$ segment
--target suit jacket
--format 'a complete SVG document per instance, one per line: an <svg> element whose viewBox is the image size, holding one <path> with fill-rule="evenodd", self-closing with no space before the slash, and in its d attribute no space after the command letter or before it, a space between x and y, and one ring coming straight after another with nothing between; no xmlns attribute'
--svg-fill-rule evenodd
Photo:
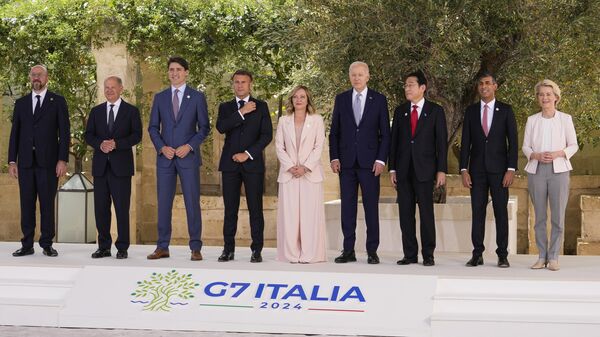
<svg viewBox="0 0 600 337"><path fill-rule="evenodd" d="M352 106L352 98L353 88L336 96L335 100L329 137L330 160L340 159L341 168L353 168L356 161L360 167L371 169L375 161L379 160L385 163L388 157L390 138L389 114L386 96L368 88L363 114L359 124L355 122Z"/></svg>
<svg viewBox="0 0 600 337"><path fill-rule="evenodd" d="M186 85L179 111L177 121L174 117L172 105L172 97L171 86L155 95L153 102L148 130L149 134L157 152L157 166L164 167L169 167L176 161L181 167L186 168L199 167L202 163L200 145L210 133L210 126L206 98L202 92L197 91ZM175 157L171 160L167 159L160 151L163 146L168 146L175 148L189 143L193 150L184 158Z"/></svg>
<svg viewBox="0 0 600 337"><path fill-rule="evenodd" d="M325 134L323 118L319 115L314 114L312 115L307 115L304 124L301 135L300 144L297 144L294 120L294 115L283 116L279 119L276 136L276 150L280 165L278 180L279 183L285 183L293 179L293 175L288 171L292 166L301 165L307 167L310 171L303 176L308 180L315 183L322 182L324 177L321 161L321 156L324 144Z"/></svg>
<svg viewBox="0 0 600 337"><path fill-rule="evenodd" d="M508 168L512 168L517 169L518 141L516 120L511 106L500 101L496 100L495 105L492 109L494 111L491 125L487 137L486 137L481 124L481 108L480 101L466 108L463 125L460 158L460 169L467 169L474 172L484 172L497 174L506 172Z"/></svg>
<svg viewBox="0 0 600 337"><path fill-rule="evenodd" d="M35 160L38 166L50 169L55 169L58 160L68 162L70 141L70 123L67 105L64 97L52 92L47 91L39 113L33 114L33 95L29 94L18 99L15 103L11 132L9 142L8 162L16 162L19 167L28 168L33 165L33 151L35 147Z"/></svg>
<svg viewBox="0 0 600 337"><path fill-rule="evenodd" d="M412 162L417 180L422 182L434 180L437 172L447 173L447 128L444 110L441 106L426 99L416 126L414 138L412 135L410 117L411 119L411 101L407 102L397 107L394 113L392 128L392 137L390 154L389 171L395 170L397 179L408 179L410 163Z"/></svg>
<svg viewBox="0 0 600 337"><path fill-rule="evenodd" d="M138 108L122 100L115 118L112 134L108 129L107 116L107 102L98 105L92 108L87 122L85 134L85 139L88 144L94 148L92 167L92 176L100 176L104 175L107 164L110 160L110 167L113 173L117 176L134 176L134 164L132 147L139 143L142 137L142 126L140 114ZM114 139L116 144L116 149L106 154L100 150L100 146L103 140Z"/></svg>
<svg viewBox="0 0 600 337"><path fill-rule="evenodd" d="M567 157L560 157L553 160L553 171L556 173L566 172L573 169L569 159L578 151L578 147L575 128L571 116L556 110L555 117L551 119L551 151L556 151L563 150ZM533 152L542 152L543 138L543 133L542 124L543 120L542 113L540 112L529 117L526 124L522 150L528 160L525 170L529 173L535 174L537 170L538 161L534 159L529 159Z"/></svg>
<svg viewBox="0 0 600 337"><path fill-rule="evenodd" d="M218 117L216 127L221 134L225 134L225 140L219 164L219 171L226 172L237 171L241 166L246 172L261 173L265 171L265 165L263 155L264 148L271 142L273 135L273 129L269 110L266 102L250 97L250 101L256 102L256 111L246 114L243 119L238 110L237 102L235 99L230 101L224 102L219 105ZM253 159L249 159L243 163L237 163L232 160L233 155L246 151L249 153Z"/></svg>

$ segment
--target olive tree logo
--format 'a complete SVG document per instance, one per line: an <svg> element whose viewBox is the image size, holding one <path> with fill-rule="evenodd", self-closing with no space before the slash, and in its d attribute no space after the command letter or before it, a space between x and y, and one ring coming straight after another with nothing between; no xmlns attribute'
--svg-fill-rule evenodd
<svg viewBox="0 0 600 337"><path fill-rule="evenodd" d="M147 280L137 282L137 289L131 294L137 300L131 300L132 303L140 303L144 304L143 310L148 311L170 311L173 305L186 305L189 303L183 302L171 302L176 298L183 300L187 300L194 297L192 291L200 285L192 279L192 274L181 274L175 270L163 274L154 272Z"/></svg>

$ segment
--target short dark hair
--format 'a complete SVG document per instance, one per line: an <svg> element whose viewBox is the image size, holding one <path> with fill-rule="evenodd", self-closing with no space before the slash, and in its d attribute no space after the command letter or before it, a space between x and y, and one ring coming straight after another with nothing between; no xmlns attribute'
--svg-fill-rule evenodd
<svg viewBox="0 0 600 337"><path fill-rule="evenodd" d="M235 71L231 78L231 81L237 75L242 75L247 76L249 77L251 82L253 81L253 76L251 72L247 70L243 69L239 69Z"/></svg>
<svg viewBox="0 0 600 337"><path fill-rule="evenodd" d="M406 76L405 75L405 80L409 78L410 77L415 77L419 86L423 85L427 86L427 80L424 74L421 70L417 70L410 73Z"/></svg>
<svg viewBox="0 0 600 337"><path fill-rule="evenodd" d="M493 81L493 83L497 83L495 75L490 71L488 70L481 70L477 75L477 79L478 83L482 78L489 77L491 77Z"/></svg>
<svg viewBox="0 0 600 337"><path fill-rule="evenodd" d="M182 57L178 56L173 56L169 58L167 63L167 67L169 67L171 63L177 63L183 67L186 71L189 70L189 65L187 61Z"/></svg>

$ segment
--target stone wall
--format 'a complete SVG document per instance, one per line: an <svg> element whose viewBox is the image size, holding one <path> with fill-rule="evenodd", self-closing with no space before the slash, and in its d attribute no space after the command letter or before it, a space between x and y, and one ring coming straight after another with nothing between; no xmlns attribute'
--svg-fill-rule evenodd
<svg viewBox="0 0 600 337"><path fill-rule="evenodd" d="M581 235L578 241L577 248L577 255L600 255L600 196L596 195L591 196L589 195L581 195L580 199L581 217Z"/></svg>

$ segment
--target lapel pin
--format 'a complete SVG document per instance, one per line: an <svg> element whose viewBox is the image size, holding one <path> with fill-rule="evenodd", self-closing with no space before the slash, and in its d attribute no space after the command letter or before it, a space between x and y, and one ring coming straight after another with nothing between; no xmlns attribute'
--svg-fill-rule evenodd
<svg viewBox="0 0 600 337"><path fill-rule="evenodd" d="M53 101L53 99L54 98L50 97L50 101Z"/></svg>
<svg viewBox="0 0 600 337"><path fill-rule="evenodd" d="M409 114L405 113L404 116L407 116Z"/></svg>
<svg viewBox="0 0 600 337"><path fill-rule="evenodd" d="M495 111L499 111L499 107L498 109L496 106Z"/></svg>
<svg viewBox="0 0 600 337"><path fill-rule="evenodd" d="M185 96L189 99L190 97L190 95Z"/></svg>
<svg viewBox="0 0 600 337"><path fill-rule="evenodd" d="M427 117L427 114L425 112L424 117Z"/></svg>

